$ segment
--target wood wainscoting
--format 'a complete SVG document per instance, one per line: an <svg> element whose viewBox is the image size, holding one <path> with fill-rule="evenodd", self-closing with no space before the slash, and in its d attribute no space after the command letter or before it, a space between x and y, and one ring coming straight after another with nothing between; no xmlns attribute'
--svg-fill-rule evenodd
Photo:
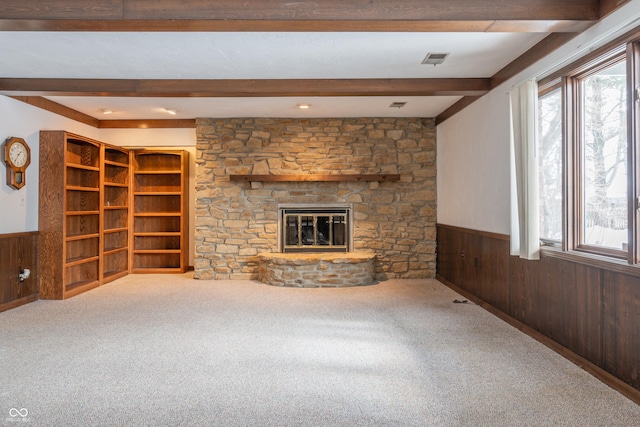
<svg viewBox="0 0 640 427"><path fill-rule="evenodd" d="M510 255L509 236L437 224L437 278L466 297L552 348L640 404L640 269L611 262L604 262L551 250L544 250L539 261L528 261Z"/></svg>
<svg viewBox="0 0 640 427"><path fill-rule="evenodd" d="M38 232L23 232L25 233L4 234L0 236L0 312L34 301L38 298L38 290L37 281L38 273L37 269L38 243ZM30 276L22 282L19 278L21 268L30 270Z"/></svg>

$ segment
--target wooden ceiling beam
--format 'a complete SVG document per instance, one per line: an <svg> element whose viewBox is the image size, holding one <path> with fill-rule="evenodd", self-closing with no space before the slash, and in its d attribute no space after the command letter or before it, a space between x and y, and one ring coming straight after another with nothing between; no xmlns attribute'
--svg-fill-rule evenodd
<svg viewBox="0 0 640 427"><path fill-rule="evenodd" d="M173 128L196 128L195 119L151 119L129 120L101 120L55 102L43 97L37 96L14 96L13 99L20 101L39 108L96 128L111 129L121 129L125 128L130 129Z"/></svg>
<svg viewBox="0 0 640 427"><path fill-rule="evenodd" d="M232 20L253 19L269 19L292 20L300 19L335 20L353 19L358 20L531 20L591 20L599 18L599 0L511 0L507 3L503 0L482 0L478 1L458 0L355 0L347 2L343 0L304 1L286 2L279 0L220 0L204 2L199 0L124 0L124 19L228 19ZM30 0L31 3L39 4L39 0ZM25 0L17 0L23 5Z"/></svg>
<svg viewBox="0 0 640 427"><path fill-rule="evenodd" d="M99 2L88 0L3 0L0 4L0 18L5 19L64 19L79 20L94 19L117 20L270 20L488 20L596 20L600 18L600 0L511 0L507 3L503 0L375 0L355 0L351 1L337 0L283 2L282 0L206 0L103 0Z"/></svg>
<svg viewBox="0 0 640 427"><path fill-rule="evenodd" d="M612 8L606 4L615 0L512 0L508 2L501 0L470 1L466 0L359 0L348 2L337 0L286 2L279 0L219 0L204 2L200 0L109 0L94 2L84 0L4 0L0 4L0 30L5 31L248 31L376 31L481 32L485 31L568 32L580 31L597 21L601 15Z"/></svg>
<svg viewBox="0 0 640 427"><path fill-rule="evenodd" d="M38 20L28 19L22 20L0 19L0 31L62 31L71 32L75 31L92 32L581 32L598 21L592 20L533 20L527 21L487 20L459 21L443 20L377 20L373 21L357 20L328 21L314 20L297 20L293 21L271 20L97 20Z"/></svg>
<svg viewBox="0 0 640 427"><path fill-rule="evenodd" d="M600 9L599 14L601 19L609 14L627 3L632 0L600 0Z"/></svg>
<svg viewBox="0 0 640 427"><path fill-rule="evenodd" d="M558 48L571 40L579 34L577 33L554 33L549 35L519 57L492 76L491 81L491 85L492 89L498 86L527 68L550 54Z"/></svg>
<svg viewBox="0 0 640 427"><path fill-rule="evenodd" d="M552 33L529 50L492 76L491 81L491 89L495 88L517 74L529 67L578 35L578 33ZM461 111L468 106L478 100L482 96L473 96L471 97L464 97L436 117L436 124L439 124Z"/></svg>
<svg viewBox="0 0 640 427"><path fill-rule="evenodd" d="M94 127L98 127L100 121L93 117L45 98L38 96L13 96L12 98L17 100L39 108L71 119Z"/></svg>
<svg viewBox="0 0 640 427"><path fill-rule="evenodd" d="M0 78L0 93L7 95L53 96L104 96L127 97L267 97L290 96L317 96L321 97L336 96L477 96L490 91L491 80L487 78L442 78L422 79L418 78L398 79L267 79L243 80L239 79L197 80L82 79L32 78Z"/></svg>

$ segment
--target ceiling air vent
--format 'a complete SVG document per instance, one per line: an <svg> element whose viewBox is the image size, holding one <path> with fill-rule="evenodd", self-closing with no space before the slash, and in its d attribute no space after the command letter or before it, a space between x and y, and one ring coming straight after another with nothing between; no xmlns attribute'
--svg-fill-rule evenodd
<svg viewBox="0 0 640 427"><path fill-rule="evenodd" d="M400 108L404 107L407 103L408 102L394 102L388 107L393 108Z"/></svg>
<svg viewBox="0 0 640 427"><path fill-rule="evenodd" d="M448 57L449 53L428 53L424 59L421 63L421 64L425 64L438 65L443 63L447 57Z"/></svg>

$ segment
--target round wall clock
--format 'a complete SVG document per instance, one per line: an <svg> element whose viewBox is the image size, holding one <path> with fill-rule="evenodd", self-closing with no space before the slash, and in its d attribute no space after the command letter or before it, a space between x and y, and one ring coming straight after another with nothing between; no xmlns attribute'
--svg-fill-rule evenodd
<svg viewBox="0 0 640 427"><path fill-rule="evenodd" d="M4 148L4 160L6 164L7 176L6 174L7 185L19 190L25 185L26 177L26 169L30 163L30 149L25 140L21 138L14 137L10 137L5 141Z"/></svg>

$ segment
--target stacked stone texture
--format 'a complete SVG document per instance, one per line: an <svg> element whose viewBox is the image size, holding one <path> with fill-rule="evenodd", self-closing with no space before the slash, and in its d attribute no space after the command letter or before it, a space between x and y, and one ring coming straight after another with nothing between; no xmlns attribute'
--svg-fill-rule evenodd
<svg viewBox="0 0 640 427"><path fill-rule="evenodd" d="M258 274L258 280L264 283L276 286L297 287L343 287L367 285L374 281L374 264L375 254L371 251L356 251L348 254L340 253L313 253L305 254L301 253L291 254L273 253L273 252L258 254L259 265Z"/></svg>
<svg viewBox="0 0 640 427"><path fill-rule="evenodd" d="M352 203L354 210L354 249L376 251L375 276L377 280L393 278L435 278L436 226L436 132L434 119L401 118L282 119L248 118L244 119L197 119L195 259L195 277L201 279L258 279L258 252L277 251L277 204L296 203ZM231 174L401 174L400 182L235 182L228 179Z"/></svg>

